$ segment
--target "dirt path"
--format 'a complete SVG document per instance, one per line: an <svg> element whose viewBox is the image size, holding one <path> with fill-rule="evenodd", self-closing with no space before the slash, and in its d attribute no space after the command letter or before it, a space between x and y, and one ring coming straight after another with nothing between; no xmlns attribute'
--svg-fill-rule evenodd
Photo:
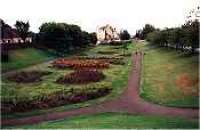
<svg viewBox="0 0 200 130"><path fill-rule="evenodd" d="M198 110L200 109L181 108L167 107L154 104L147 102L140 98L139 94L140 80L141 70L142 66L141 64L143 56L142 54L136 54L138 55L133 55L133 63L134 67L132 67L132 70L130 74L128 84L128 88L127 88L119 99L113 100L99 105L71 110L63 112L58 112L35 116L22 118L20 119L8 119L2 120L2 125L19 125L32 124L39 123L45 121L56 120L79 115L85 115L98 113L111 112L123 112L135 114L146 115L160 115L172 117L181 117L189 119L198 118Z"/></svg>

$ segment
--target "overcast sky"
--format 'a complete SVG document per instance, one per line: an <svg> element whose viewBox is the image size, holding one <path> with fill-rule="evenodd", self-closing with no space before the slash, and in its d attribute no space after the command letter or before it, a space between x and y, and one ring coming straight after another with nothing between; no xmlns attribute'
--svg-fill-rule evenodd
<svg viewBox="0 0 200 130"><path fill-rule="evenodd" d="M200 4L199 0L0 0L0 17L7 23L13 26L16 20L27 20L30 22L31 30L35 32L38 32L40 25L45 22L49 22L53 21L58 22L63 22L80 25L82 29L91 32L96 31L97 26L101 26L106 24L110 24L120 29L127 29L130 33L134 34L137 29L142 28L145 23L149 23L154 25L159 28L179 26L185 22L186 15L191 9L195 8Z"/></svg>

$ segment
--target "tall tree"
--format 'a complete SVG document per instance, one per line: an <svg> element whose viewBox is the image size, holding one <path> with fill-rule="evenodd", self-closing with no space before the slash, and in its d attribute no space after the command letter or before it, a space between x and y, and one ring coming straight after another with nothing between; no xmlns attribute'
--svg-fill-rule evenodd
<svg viewBox="0 0 200 130"><path fill-rule="evenodd" d="M129 40L130 39L130 35L127 30L122 30L120 33L120 39L123 40Z"/></svg>
<svg viewBox="0 0 200 130"><path fill-rule="evenodd" d="M148 34L149 33L150 33L156 30L154 26L149 24L145 24L145 26L142 31L142 39L146 39Z"/></svg>
<svg viewBox="0 0 200 130"><path fill-rule="evenodd" d="M91 33L90 34L90 39L92 44L96 44L97 42L97 36L95 32Z"/></svg>
<svg viewBox="0 0 200 130"><path fill-rule="evenodd" d="M29 22L17 21L16 20L15 28L16 26L17 33L22 39L24 41L24 43L29 34L29 26L30 28Z"/></svg>

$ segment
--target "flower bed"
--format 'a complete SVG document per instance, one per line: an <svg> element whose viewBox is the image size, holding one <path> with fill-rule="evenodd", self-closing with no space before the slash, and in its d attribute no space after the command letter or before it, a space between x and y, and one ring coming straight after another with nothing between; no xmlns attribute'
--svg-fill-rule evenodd
<svg viewBox="0 0 200 130"><path fill-rule="evenodd" d="M109 68L109 63L104 61L90 59L86 60L72 59L59 59L57 60L52 63L53 65L53 67L59 68L63 69L61 68L69 68L78 69L91 68L89 69L93 68L98 69Z"/></svg>
<svg viewBox="0 0 200 130"><path fill-rule="evenodd" d="M74 59L78 59L81 60L85 59L96 60L108 63L118 65L124 65L125 63L122 57L118 56L119 57L115 56L101 56L97 57L91 56L77 56L79 57L74 57Z"/></svg>
<svg viewBox="0 0 200 130"><path fill-rule="evenodd" d="M95 69L92 70L90 69L87 70L85 69L81 70L76 70L76 71L64 76L65 77L61 77L55 82L63 84L82 84L92 82L97 82L105 78L105 76L102 72L98 71Z"/></svg>
<svg viewBox="0 0 200 130"><path fill-rule="evenodd" d="M109 94L112 89L110 87L106 86L94 86L92 87L81 88L75 89L77 88L73 88L66 90L60 91L54 94L50 95L43 95L42 97L38 97L38 99L36 99L29 101L23 101L17 102L17 99L16 101L4 102L1 103L1 112L4 113L23 112L24 112L36 109L43 109L61 106L70 104L77 103L93 99L104 96L108 94Z"/></svg>
<svg viewBox="0 0 200 130"><path fill-rule="evenodd" d="M22 72L18 72L11 75L7 77L8 80L13 81L19 83L29 83L41 81L41 78L42 76L50 74L52 72L38 71L30 71L24 72L26 71L20 71Z"/></svg>

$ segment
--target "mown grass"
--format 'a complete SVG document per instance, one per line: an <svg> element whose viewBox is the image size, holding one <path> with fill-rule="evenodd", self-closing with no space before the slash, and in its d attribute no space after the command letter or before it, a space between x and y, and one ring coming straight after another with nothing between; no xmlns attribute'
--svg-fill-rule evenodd
<svg viewBox="0 0 200 130"><path fill-rule="evenodd" d="M9 61L7 62L2 62L1 65L2 72L6 72L9 71L19 69L32 65L40 63L54 58L54 56L47 52L42 51L34 48L24 48L26 49L22 49L10 50L9 53Z"/></svg>
<svg viewBox="0 0 200 130"><path fill-rule="evenodd" d="M188 107L199 107L199 98L198 93L199 95L198 84L198 55L187 56L182 54L184 53L179 53L172 49L161 48L157 47L147 44L140 44L141 48L145 52L143 64L143 69L141 89L140 93L143 98L151 102L155 103L169 106Z"/></svg>
<svg viewBox="0 0 200 130"><path fill-rule="evenodd" d="M47 96L57 92L63 91L67 92L68 91L72 88L76 88L81 90L83 88L87 88L92 86L101 87L108 86L113 88L112 92L108 95L107 96L92 100L81 103L74 104L57 107L55 108L39 110L34 110L29 112L21 113L3 114L2 117L5 118L18 118L46 113L58 111L65 111L63 110L78 108L98 104L104 101L119 97L127 85L128 78L128 74L131 68L131 60L130 56L125 58L126 65L113 65L108 69L104 69L103 72L106 76L105 80L96 83L92 83L85 85L63 85L55 83L56 79L60 78L59 77L64 75L73 71L73 70L69 69L61 70L53 68L47 67L51 64L47 63L44 63L32 66L33 67L26 68L23 70L37 70L48 71L53 72L53 73L49 75L42 78L43 80L37 83L31 83L27 84L17 83L9 81L4 77L3 78L2 87L2 91L1 95L2 97L2 101L11 101L15 100L22 101L29 101ZM85 52L86 54L90 56L95 56L92 54L98 54L96 55L103 56L96 53L99 50L109 49L113 50L113 46L98 46L96 47L91 49ZM131 52L131 49L133 49L133 44L130 44L128 52ZM116 50L116 54L119 54L123 51L120 49ZM82 51L81 55L85 55Z"/></svg>
<svg viewBox="0 0 200 130"><path fill-rule="evenodd" d="M19 128L28 129L26 128L33 129L44 129L42 128L49 129L60 129L75 128L73 129L80 128L97 128L101 129L104 128L117 129L121 128L125 129L136 128L143 128L147 129L152 128L190 128L198 128L198 120L191 120L189 121L185 119L179 118L173 118L158 116L145 116L137 115L114 113L105 113L101 114L98 114L85 116L81 116L64 119L60 120L54 121L45 122L33 125L29 125L12 127L6 127L9 128L15 128L13 129Z"/></svg>

